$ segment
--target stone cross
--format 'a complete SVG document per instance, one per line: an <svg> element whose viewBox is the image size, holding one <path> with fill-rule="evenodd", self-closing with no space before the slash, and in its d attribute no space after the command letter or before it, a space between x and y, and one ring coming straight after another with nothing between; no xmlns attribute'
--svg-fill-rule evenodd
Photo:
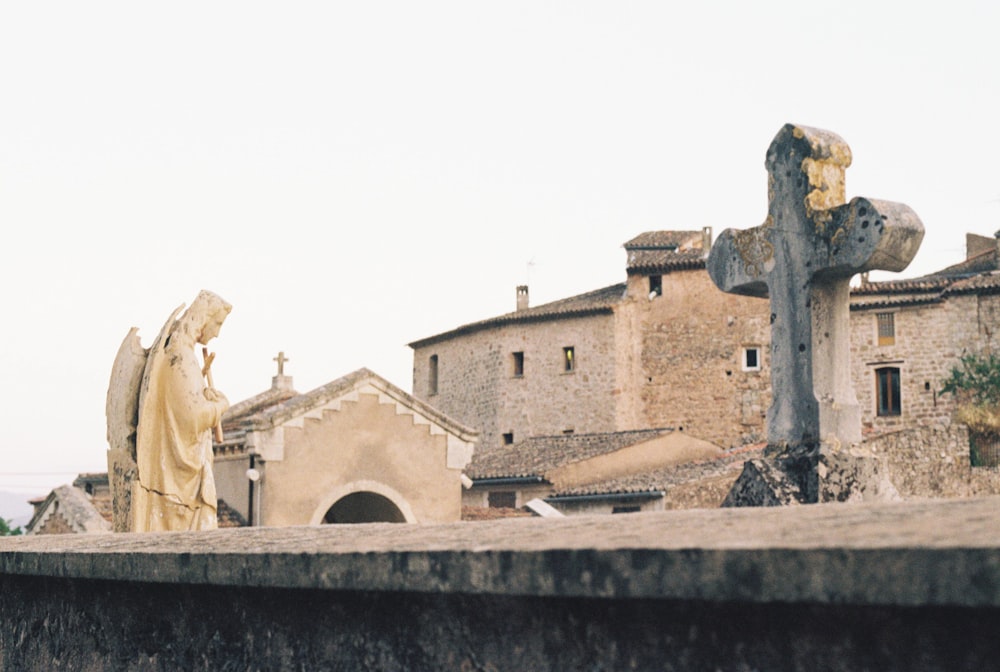
<svg viewBox="0 0 1000 672"><path fill-rule="evenodd" d="M719 289L732 293L770 298L772 404L768 412L768 440L772 447L780 448L824 442L856 443L861 440L860 409L850 380L849 283L854 274L876 269L900 272L910 263L923 238L923 227L918 217L907 205L858 197L845 204L844 174L852 159L849 147L836 133L788 124L779 131L767 151L765 165L768 172L768 214L763 224L750 230L725 230L712 248L706 267Z"/></svg>
<svg viewBox="0 0 1000 672"><path fill-rule="evenodd" d="M278 370L277 375L281 376L285 374L283 374L283 364L291 359L286 357L284 351L279 351L278 356L272 359L278 363Z"/></svg>

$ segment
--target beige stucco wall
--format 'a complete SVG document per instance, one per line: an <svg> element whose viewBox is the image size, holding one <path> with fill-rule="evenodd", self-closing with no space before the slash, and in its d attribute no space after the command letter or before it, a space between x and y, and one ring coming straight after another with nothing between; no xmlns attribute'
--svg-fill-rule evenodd
<svg viewBox="0 0 1000 672"><path fill-rule="evenodd" d="M319 522L326 510L342 497L354 491L376 492L394 501L410 522L428 523L458 521L461 516L461 469L448 469L446 435L432 433L429 425L415 425L412 413L398 414L394 403L380 404L376 395L362 393L356 401L343 401L339 410L324 410L321 419L306 418L302 427L286 426L284 430L284 453L282 461L272 460L263 465L264 476L261 482L261 523L266 526L302 525Z"/></svg>

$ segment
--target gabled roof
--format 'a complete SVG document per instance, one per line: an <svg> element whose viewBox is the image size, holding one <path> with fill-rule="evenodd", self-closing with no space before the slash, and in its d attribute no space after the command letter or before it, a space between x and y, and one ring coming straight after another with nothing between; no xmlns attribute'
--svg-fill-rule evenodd
<svg viewBox="0 0 1000 672"><path fill-rule="evenodd" d="M634 275L664 274L674 271L704 268L709 249L705 249L705 234L701 231L652 231L643 233L624 244L627 255L627 274Z"/></svg>
<svg viewBox="0 0 1000 672"><path fill-rule="evenodd" d="M28 534L37 534L52 516L60 516L73 532L82 533L111 532L111 524L83 490L68 484L57 487L51 491L42 504L38 506L26 529Z"/></svg>
<svg viewBox="0 0 1000 672"><path fill-rule="evenodd" d="M495 478L543 477L546 473L559 467L609 453L656 438L675 431L667 428L603 433L544 436L531 437L519 442L494 449L475 453L465 474L474 480L481 480Z"/></svg>
<svg viewBox="0 0 1000 672"><path fill-rule="evenodd" d="M614 307L623 301L626 283L619 283L604 288L567 298L505 314L500 316L464 325L455 329L409 343L409 347L418 348L455 337L511 324L539 322L551 320L613 313Z"/></svg>
<svg viewBox="0 0 1000 672"><path fill-rule="evenodd" d="M248 431L266 430L305 416L317 415L327 408L339 407L339 401L352 400L360 393L373 393L392 401L423 417L429 423L433 423L464 441L473 442L478 436L478 432L455 421L429 405L417 399L366 368L363 368L303 394L299 394L264 405L255 405L242 415L229 417L223 426L234 428L226 442L240 440L240 434Z"/></svg>
<svg viewBox="0 0 1000 672"><path fill-rule="evenodd" d="M275 407L299 395L294 389L283 389L272 387L266 391L235 404L230 407L223 416L222 420L224 427L238 424L241 420Z"/></svg>
<svg viewBox="0 0 1000 672"><path fill-rule="evenodd" d="M627 285L621 283L534 307L523 309L460 326L452 330L414 341L408 344L410 348L419 348L459 336L513 324L526 323L612 313L615 307L623 301ZM628 254L626 270L628 275L664 274L675 271L703 269L708 251L705 247L706 238L710 238L710 231L653 231L645 232L623 244Z"/></svg>
<svg viewBox="0 0 1000 672"><path fill-rule="evenodd" d="M1000 271L990 271L956 281L945 291L945 295L974 293L979 294L991 294L1000 292Z"/></svg>
<svg viewBox="0 0 1000 672"><path fill-rule="evenodd" d="M703 245L703 232L699 230L693 231L653 231L645 232L626 242L623 246L627 250L640 250L673 249L679 251L690 251L696 249L701 250Z"/></svg>
<svg viewBox="0 0 1000 672"><path fill-rule="evenodd" d="M975 293L980 294L1000 293L1000 254L995 247L970 257L964 261L919 278L869 282L865 282L851 290L851 310L919 305L939 302L951 295Z"/></svg>

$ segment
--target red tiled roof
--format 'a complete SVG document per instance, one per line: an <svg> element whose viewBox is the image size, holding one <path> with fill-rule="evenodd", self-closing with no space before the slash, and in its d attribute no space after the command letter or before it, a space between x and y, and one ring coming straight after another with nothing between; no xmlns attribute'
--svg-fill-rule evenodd
<svg viewBox="0 0 1000 672"><path fill-rule="evenodd" d="M761 457L766 444L752 444L728 451L717 457L706 460L684 463L579 486L554 493L552 497L618 494L632 494L669 491L672 487L734 472L738 475L744 462Z"/></svg>
<svg viewBox="0 0 1000 672"><path fill-rule="evenodd" d="M660 273L666 274L674 271L703 269L706 265L705 253L701 251L678 252L667 250L639 250L628 252L627 274L632 275L646 275Z"/></svg>
<svg viewBox="0 0 1000 672"><path fill-rule="evenodd" d="M697 231L653 231L645 232L626 242L623 246L626 250L653 249L663 249L672 248L681 251L693 249L702 249L703 243L703 231Z"/></svg>
<svg viewBox="0 0 1000 672"><path fill-rule="evenodd" d="M461 326L452 330L412 342L409 347L418 348L457 336L517 323L528 323L601 314L611 314L615 306L622 302L626 287L624 282L600 289L544 304Z"/></svg>
<svg viewBox="0 0 1000 672"><path fill-rule="evenodd" d="M243 527L247 526L247 521L241 514L226 503L225 500L219 499L217 503L218 505L217 512L218 528L228 528Z"/></svg>
<svg viewBox="0 0 1000 672"><path fill-rule="evenodd" d="M538 477L544 477L546 472L564 465L619 450L626 447L647 441L673 431L666 428L617 432L529 437L523 441L489 450L477 450L466 472L471 479Z"/></svg>

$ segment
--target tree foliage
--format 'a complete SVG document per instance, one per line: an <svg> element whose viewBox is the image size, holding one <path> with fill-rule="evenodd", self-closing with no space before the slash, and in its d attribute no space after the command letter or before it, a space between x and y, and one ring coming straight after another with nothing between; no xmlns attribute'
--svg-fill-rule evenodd
<svg viewBox="0 0 1000 672"><path fill-rule="evenodd" d="M957 404L955 419L969 427L970 431L1000 440L1000 357L994 354L970 354L962 357L958 366L953 368L949 377L945 381L941 392L953 394Z"/></svg>
<svg viewBox="0 0 1000 672"><path fill-rule="evenodd" d="M0 518L0 536L17 536L23 534L21 526L11 527L11 522L1 517Z"/></svg>
<svg viewBox="0 0 1000 672"><path fill-rule="evenodd" d="M991 353L987 355L981 354L970 354L962 357L959 366L954 367L943 385L942 392L953 394L959 404L1000 407L1000 357Z"/></svg>

